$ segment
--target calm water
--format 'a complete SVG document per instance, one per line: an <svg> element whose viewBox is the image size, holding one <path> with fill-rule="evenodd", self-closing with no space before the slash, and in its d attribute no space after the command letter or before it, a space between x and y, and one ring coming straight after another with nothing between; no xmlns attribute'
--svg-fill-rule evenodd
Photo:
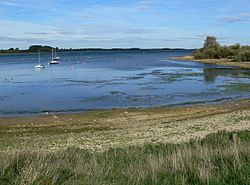
<svg viewBox="0 0 250 185"><path fill-rule="evenodd" d="M94 109L113 108L128 108L166 106L175 105L185 105L199 103L208 103L221 101L231 99L250 98L250 71L244 70L232 70L232 69L214 65L209 65L187 61L174 61L169 59L170 57L190 54L190 51L85 51L83 52L69 52L59 53L62 60L60 65L48 66L47 63L50 57L50 53L46 54L42 54L42 63L46 64L46 68L42 70L36 70L34 68L38 61L37 55L30 55L0 56L0 116L7 116L31 114L40 114L60 112L76 112Z"/></svg>

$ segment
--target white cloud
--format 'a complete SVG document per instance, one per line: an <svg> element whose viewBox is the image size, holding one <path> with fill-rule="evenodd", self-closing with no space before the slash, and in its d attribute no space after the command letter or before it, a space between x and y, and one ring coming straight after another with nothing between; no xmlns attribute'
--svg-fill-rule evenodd
<svg viewBox="0 0 250 185"><path fill-rule="evenodd" d="M234 23L241 22L250 21L250 13L244 13L237 15L233 16L229 16L221 18L220 21L220 22L227 23Z"/></svg>

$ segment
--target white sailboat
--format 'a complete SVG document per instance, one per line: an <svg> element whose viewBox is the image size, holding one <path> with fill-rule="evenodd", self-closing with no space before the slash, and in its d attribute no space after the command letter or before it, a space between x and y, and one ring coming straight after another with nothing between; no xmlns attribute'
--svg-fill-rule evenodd
<svg viewBox="0 0 250 185"><path fill-rule="evenodd" d="M55 49L55 55L54 59L59 60L60 60L60 57L57 56L56 47Z"/></svg>
<svg viewBox="0 0 250 185"><path fill-rule="evenodd" d="M37 69L45 68L46 67L42 64L41 63L40 55L40 51L38 51L39 59L39 64L38 64L34 67Z"/></svg>
<svg viewBox="0 0 250 185"><path fill-rule="evenodd" d="M48 63L52 65L55 64L59 64L60 60L60 57L54 57L53 48L52 49L52 58L50 62Z"/></svg>

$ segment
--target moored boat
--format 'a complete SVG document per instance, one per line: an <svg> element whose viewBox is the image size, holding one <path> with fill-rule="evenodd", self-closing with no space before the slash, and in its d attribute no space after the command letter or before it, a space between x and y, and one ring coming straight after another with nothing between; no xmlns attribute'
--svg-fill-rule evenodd
<svg viewBox="0 0 250 185"><path fill-rule="evenodd" d="M52 58L50 62L49 60L49 64L53 65L54 64L59 64L60 62L60 57L57 57L56 54L56 48L55 51L55 58L54 56L53 47L52 50Z"/></svg>
<svg viewBox="0 0 250 185"><path fill-rule="evenodd" d="M39 64L38 64L34 67L37 69L45 68L46 67L42 64L41 63L40 55L40 51L38 51L39 59Z"/></svg>

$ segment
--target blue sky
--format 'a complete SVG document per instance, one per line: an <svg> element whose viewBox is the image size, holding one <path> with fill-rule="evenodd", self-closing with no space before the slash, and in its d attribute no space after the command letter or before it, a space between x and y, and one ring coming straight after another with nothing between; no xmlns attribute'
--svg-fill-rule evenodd
<svg viewBox="0 0 250 185"><path fill-rule="evenodd" d="M214 35L222 45L229 44L240 43L245 45L250 43L250 0L125 0L76 0L72 1L66 0L0 0L0 48L6 49L12 47L26 48L33 44L37 44L57 46L61 48L85 48L100 47L104 48L125 47L155 48L168 47L196 48L202 46L204 39L207 35Z"/></svg>

